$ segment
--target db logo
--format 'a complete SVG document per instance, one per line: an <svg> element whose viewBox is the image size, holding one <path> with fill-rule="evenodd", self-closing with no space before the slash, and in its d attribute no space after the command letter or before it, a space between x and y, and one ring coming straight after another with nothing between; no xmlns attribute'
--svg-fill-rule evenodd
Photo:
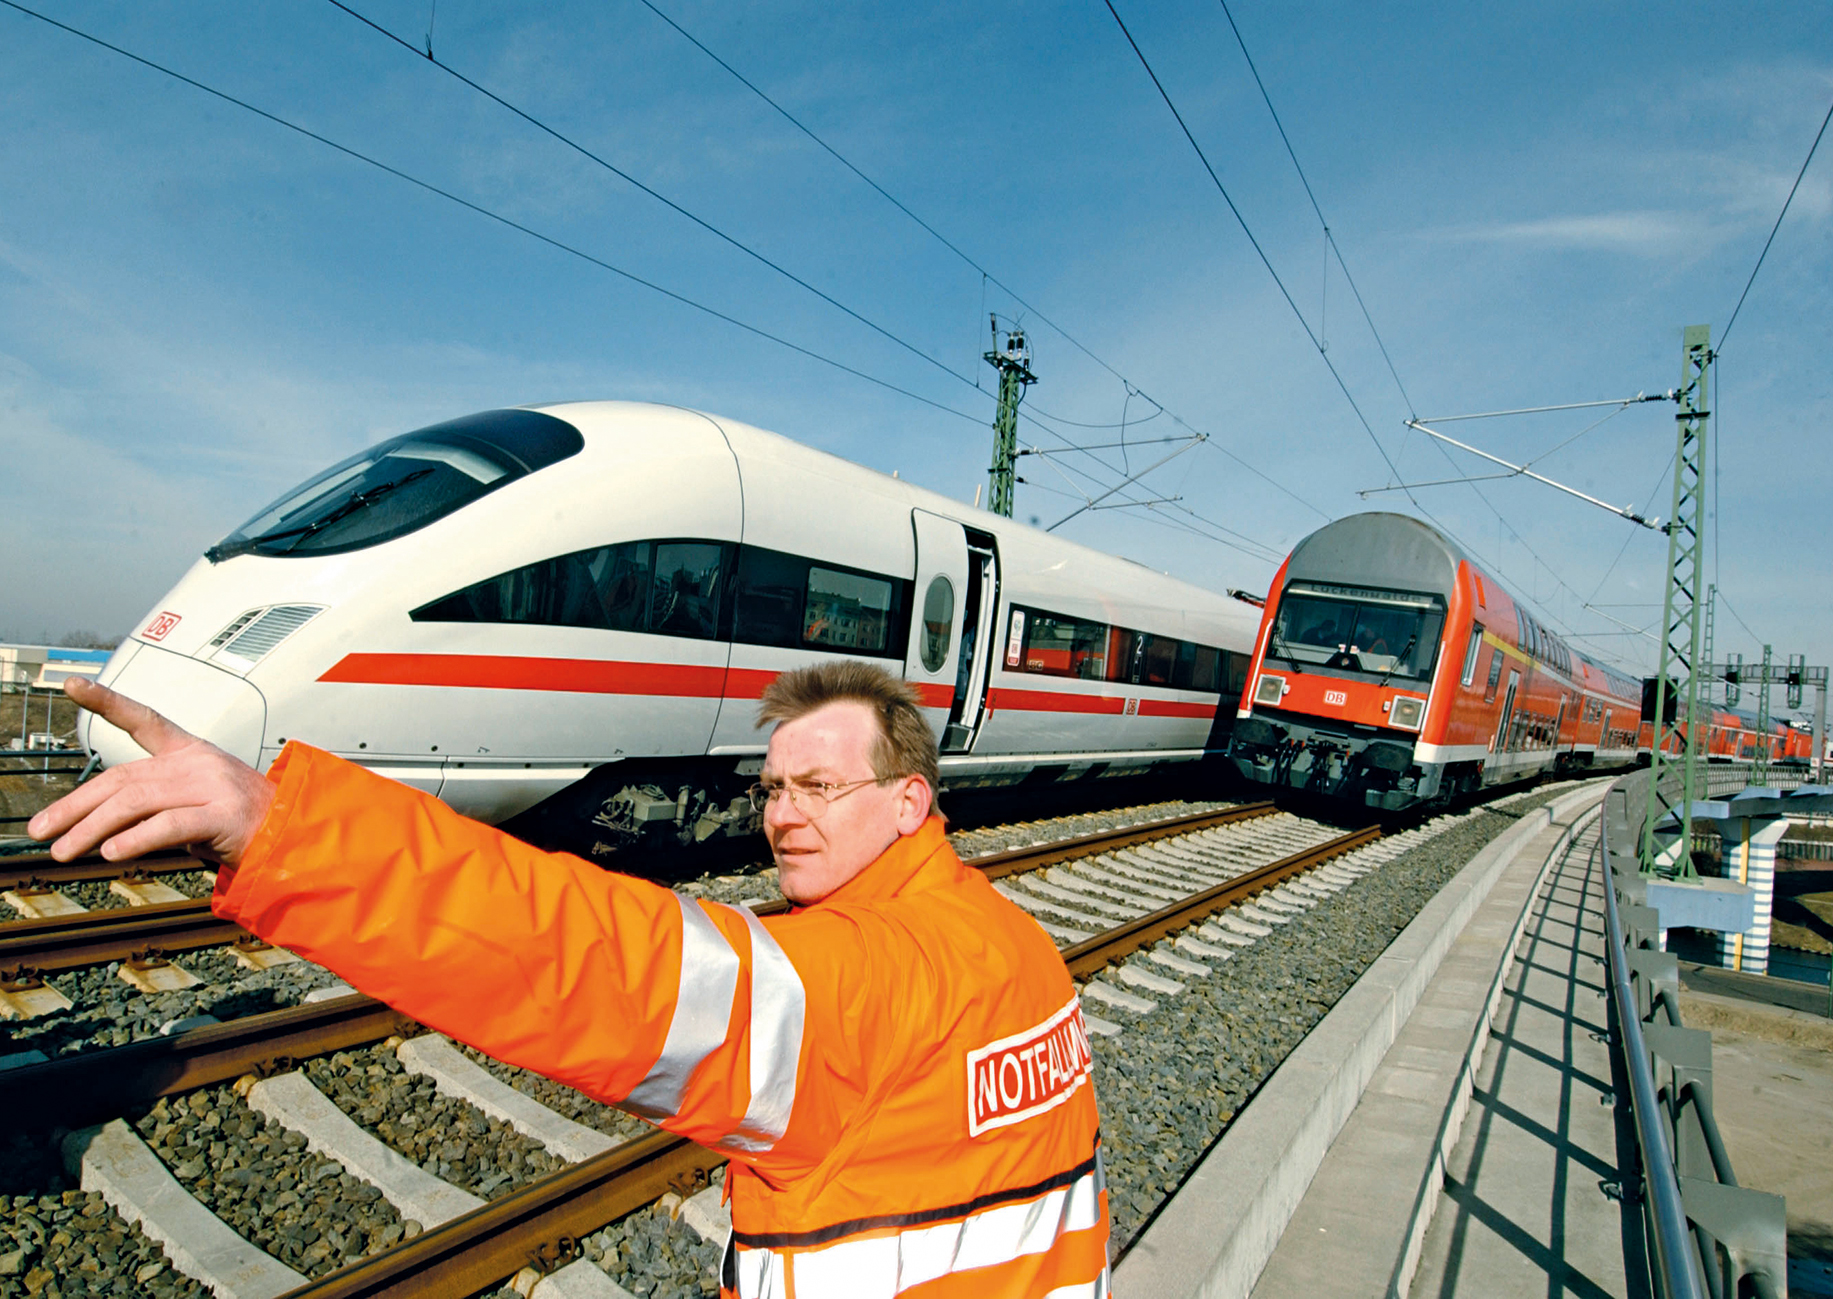
<svg viewBox="0 0 1833 1299"><path fill-rule="evenodd" d="M141 634L145 639L153 641L163 641L181 620L181 615L162 610L147 626Z"/></svg>
<svg viewBox="0 0 1833 1299"><path fill-rule="evenodd" d="M1124 707L1124 715L1129 716L1133 716L1138 715L1140 701L1136 698L1127 698Z"/></svg>
<svg viewBox="0 0 1833 1299"><path fill-rule="evenodd" d="M1346 704L1347 698L1346 692L1341 690L1325 690L1324 695L1324 702L1328 705L1342 706Z"/></svg>

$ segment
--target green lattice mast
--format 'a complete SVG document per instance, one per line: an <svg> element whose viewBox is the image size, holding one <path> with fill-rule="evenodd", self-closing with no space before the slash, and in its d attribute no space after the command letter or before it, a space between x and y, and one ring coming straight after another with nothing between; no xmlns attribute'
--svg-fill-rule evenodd
<svg viewBox="0 0 1833 1299"><path fill-rule="evenodd" d="M1690 851L1692 804L1704 793L1699 748L1698 718L1704 665L1701 656L1703 602L1698 593L1704 573L1704 506L1702 477L1711 411L1706 406L1712 355L1709 325L1694 325L1684 330L1682 379L1677 392L1677 442L1672 510L1669 517L1668 577L1663 608L1664 631L1655 680L1651 774L1641 853L1642 872L1694 877ZM1657 832L1657 822L1671 811L1677 824Z"/></svg>

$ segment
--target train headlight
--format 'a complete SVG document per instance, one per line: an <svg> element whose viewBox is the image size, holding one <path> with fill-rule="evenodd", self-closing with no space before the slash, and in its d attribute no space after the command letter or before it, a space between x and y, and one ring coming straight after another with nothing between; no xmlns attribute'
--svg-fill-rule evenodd
<svg viewBox="0 0 1833 1299"><path fill-rule="evenodd" d="M1425 701L1416 697L1397 696L1392 702L1389 718L1390 724L1397 728L1417 731L1421 726L1425 705Z"/></svg>
<svg viewBox="0 0 1833 1299"><path fill-rule="evenodd" d="M1286 680L1282 677L1263 674L1257 686L1254 697L1255 704L1260 705L1275 706L1280 703L1286 690Z"/></svg>

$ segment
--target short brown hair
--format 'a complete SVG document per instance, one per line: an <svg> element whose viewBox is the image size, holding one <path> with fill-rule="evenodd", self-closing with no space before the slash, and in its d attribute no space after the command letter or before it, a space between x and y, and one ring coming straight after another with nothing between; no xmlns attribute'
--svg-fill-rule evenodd
<svg viewBox="0 0 1833 1299"><path fill-rule="evenodd" d="M796 720L834 702L856 702L869 708L877 719L879 732L871 747L870 758L875 773L881 781L904 775L922 776L934 796L940 792L937 739L919 708L920 698L912 686L875 665L852 660L830 660L781 673L763 690L757 726Z"/></svg>

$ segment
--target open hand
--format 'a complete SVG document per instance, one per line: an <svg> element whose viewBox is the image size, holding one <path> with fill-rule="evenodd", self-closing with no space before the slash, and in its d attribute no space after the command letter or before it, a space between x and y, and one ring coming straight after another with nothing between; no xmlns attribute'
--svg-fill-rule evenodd
<svg viewBox="0 0 1833 1299"><path fill-rule="evenodd" d="M64 683L65 692L80 706L127 733L150 757L112 768L36 814L27 825L27 832L38 841L55 839L50 851L55 860L66 861L98 849L111 862L181 845L207 859L234 866L258 830L274 798L274 786L251 767L213 745L187 733L147 706L87 679L73 677Z"/></svg>

